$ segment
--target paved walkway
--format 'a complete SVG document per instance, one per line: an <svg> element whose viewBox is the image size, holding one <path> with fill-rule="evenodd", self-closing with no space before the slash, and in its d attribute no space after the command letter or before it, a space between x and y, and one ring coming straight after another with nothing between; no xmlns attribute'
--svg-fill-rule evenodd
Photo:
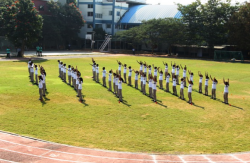
<svg viewBox="0 0 250 163"><path fill-rule="evenodd" d="M109 163L250 163L250 153L227 154L223 155L159 155L139 153L120 152L104 150L84 148L77 147L65 145L39 140L32 138L25 137L0 131L0 163L18 162L41 163L78 163L82 162Z"/></svg>

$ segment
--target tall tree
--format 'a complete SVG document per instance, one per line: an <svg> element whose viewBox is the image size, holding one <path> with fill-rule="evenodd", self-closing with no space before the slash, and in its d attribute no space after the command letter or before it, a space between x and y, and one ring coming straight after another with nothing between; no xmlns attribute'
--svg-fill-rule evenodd
<svg viewBox="0 0 250 163"><path fill-rule="evenodd" d="M250 50L250 25L250 4L248 3L246 3L240 7L239 12L234 13L234 14L231 18L228 24L229 34L229 42L234 45L235 45L239 46L237 47L243 50Z"/></svg>
<svg viewBox="0 0 250 163"><path fill-rule="evenodd" d="M42 22L43 20L34 6L34 3L30 0L17 0L11 4L6 4L6 5L2 10L3 25L3 29L5 33L5 36L16 46L21 46L21 56L23 56L24 48L27 45L29 45L34 42L38 40L38 39L41 35L41 31L43 23Z"/></svg>

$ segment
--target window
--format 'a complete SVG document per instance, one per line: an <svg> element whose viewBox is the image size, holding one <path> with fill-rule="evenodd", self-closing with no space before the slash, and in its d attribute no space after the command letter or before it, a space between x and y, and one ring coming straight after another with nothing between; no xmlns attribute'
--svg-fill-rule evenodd
<svg viewBox="0 0 250 163"><path fill-rule="evenodd" d="M106 28L111 28L111 24L106 24Z"/></svg>
<svg viewBox="0 0 250 163"><path fill-rule="evenodd" d="M111 10L110 12L109 10L109 15L113 16L111 15L113 15Z"/></svg>
<svg viewBox="0 0 250 163"><path fill-rule="evenodd" d="M39 11L44 11L44 6L42 5L39 6Z"/></svg>
<svg viewBox="0 0 250 163"><path fill-rule="evenodd" d="M88 12L88 16L93 16L93 12Z"/></svg>
<svg viewBox="0 0 250 163"><path fill-rule="evenodd" d="M98 13L96 13L96 18L102 18L102 14Z"/></svg>
<svg viewBox="0 0 250 163"><path fill-rule="evenodd" d="M117 16L120 16L120 11L117 11Z"/></svg>
<svg viewBox="0 0 250 163"><path fill-rule="evenodd" d="M88 4L88 8L93 8L93 4Z"/></svg>

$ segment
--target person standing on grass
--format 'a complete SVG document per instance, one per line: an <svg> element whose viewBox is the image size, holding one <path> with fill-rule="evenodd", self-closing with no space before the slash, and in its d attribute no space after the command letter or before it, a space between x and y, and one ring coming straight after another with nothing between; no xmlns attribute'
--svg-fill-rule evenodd
<svg viewBox="0 0 250 163"><path fill-rule="evenodd" d="M148 80L149 86L149 97L152 98L153 98L153 96L152 93L153 95L152 91L152 87L153 83L152 85L153 81L153 78L151 74L149 77L149 82Z"/></svg>
<svg viewBox="0 0 250 163"><path fill-rule="evenodd" d="M154 66L154 65L153 63L154 71L154 77L158 78L157 77L157 73L159 70L159 66L158 68Z"/></svg>
<svg viewBox="0 0 250 163"><path fill-rule="evenodd" d="M192 91L193 81L188 79L188 78L187 76L187 80L189 84L188 89L188 96L189 100L188 103L192 104Z"/></svg>
<svg viewBox="0 0 250 163"><path fill-rule="evenodd" d="M68 65L68 85L72 86L71 85L71 65Z"/></svg>
<svg viewBox="0 0 250 163"><path fill-rule="evenodd" d="M116 96L117 91L116 93L116 84L115 86L116 80L116 73L113 73L113 88L114 92L113 92Z"/></svg>
<svg viewBox="0 0 250 163"><path fill-rule="evenodd" d="M188 71L190 75L190 79L193 83L193 74L194 76L193 72L189 71Z"/></svg>
<svg viewBox="0 0 250 163"><path fill-rule="evenodd" d="M143 92L143 82L144 76L143 72L141 73L140 74L140 79L141 83L140 81L141 85L141 92Z"/></svg>
<svg viewBox="0 0 250 163"><path fill-rule="evenodd" d="M171 74L167 73L166 80L166 92L169 92L169 85L170 79L170 75Z"/></svg>
<svg viewBox="0 0 250 163"><path fill-rule="evenodd" d="M208 84L209 78L208 73L205 73L206 78L205 81L205 95L208 96Z"/></svg>
<svg viewBox="0 0 250 163"><path fill-rule="evenodd" d="M163 71L161 70L160 72L158 68L159 76L159 81L160 89L163 89Z"/></svg>
<svg viewBox="0 0 250 163"><path fill-rule="evenodd" d="M146 73L143 73L143 94L146 95L146 81L147 83L146 79L147 81Z"/></svg>
<svg viewBox="0 0 250 163"><path fill-rule="evenodd" d="M213 82L212 83L212 94L211 99L214 99L215 101L216 97L216 86L218 83L218 82L214 76L214 80L211 76L210 74L210 78Z"/></svg>
<svg viewBox="0 0 250 163"><path fill-rule="evenodd" d="M119 101L122 102L123 102L122 95L122 86L123 80L120 75L118 82L118 91Z"/></svg>
<svg viewBox="0 0 250 163"><path fill-rule="evenodd" d="M140 64L140 69L139 73L141 74L143 71L143 62L141 60L140 62L136 61Z"/></svg>
<svg viewBox="0 0 250 163"><path fill-rule="evenodd" d="M118 88L120 75L119 75L117 71L116 75L115 82L116 96L119 97L119 92Z"/></svg>
<svg viewBox="0 0 250 163"><path fill-rule="evenodd" d="M44 69L42 72L42 76L43 82L42 80L43 86L43 96L47 95L45 94L46 90L46 73Z"/></svg>
<svg viewBox="0 0 250 163"><path fill-rule="evenodd" d="M63 70L64 74L63 80L66 84L66 64L64 64Z"/></svg>
<svg viewBox="0 0 250 163"><path fill-rule="evenodd" d="M135 88L138 89L138 81L139 71L135 71L133 68L133 70L135 73Z"/></svg>
<svg viewBox="0 0 250 163"><path fill-rule="evenodd" d="M180 68L178 64L176 67L176 84L179 85L179 72Z"/></svg>
<svg viewBox="0 0 250 163"><path fill-rule="evenodd" d="M60 60L58 60L58 64L59 72L59 76L60 78L60 73L61 67Z"/></svg>
<svg viewBox="0 0 250 163"><path fill-rule="evenodd" d="M121 65L124 67L123 76L124 74L124 83L127 83L126 75L127 69L127 65L126 64L122 65L124 64Z"/></svg>
<svg viewBox="0 0 250 163"><path fill-rule="evenodd" d="M97 64L96 67L96 82L99 83L99 64Z"/></svg>
<svg viewBox="0 0 250 163"><path fill-rule="evenodd" d="M41 57L42 55L42 45L39 49L39 53Z"/></svg>
<svg viewBox="0 0 250 163"><path fill-rule="evenodd" d="M177 75L174 75L173 80L173 86L172 84L173 90L173 95L177 96L176 82L177 81L176 76Z"/></svg>
<svg viewBox="0 0 250 163"><path fill-rule="evenodd" d="M143 67L143 73L146 74L146 79L147 77L147 66L146 62L144 62Z"/></svg>
<svg viewBox="0 0 250 163"><path fill-rule="evenodd" d="M30 62L30 73L31 77L29 78L32 80L30 80L33 84L34 80L34 66L33 62Z"/></svg>
<svg viewBox="0 0 250 163"><path fill-rule="evenodd" d="M113 92L112 91L112 68L109 72L109 80L108 78L109 84L109 91Z"/></svg>
<svg viewBox="0 0 250 163"><path fill-rule="evenodd" d="M35 78L36 82L35 82L37 86L38 84L38 69L36 64L35 67Z"/></svg>
<svg viewBox="0 0 250 163"><path fill-rule="evenodd" d="M119 75L121 75L121 71L122 63L121 62L117 60L118 65L118 69Z"/></svg>
<svg viewBox="0 0 250 163"><path fill-rule="evenodd" d="M128 85L131 86L132 86L132 78L131 80L132 75L132 71L131 66L129 66L129 70L128 81Z"/></svg>
<svg viewBox="0 0 250 163"><path fill-rule="evenodd" d="M203 76L200 71L198 71L199 79L199 93L202 93L202 84Z"/></svg>
<svg viewBox="0 0 250 163"><path fill-rule="evenodd" d="M152 68L150 64L148 67L149 68L148 73L148 77L149 79L151 75L152 77Z"/></svg>
<svg viewBox="0 0 250 163"><path fill-rule="evenodd" d="M82 96L82 88L83 80L81 76L78 80L79 80L78 90L79 100L80 101L82 102L83 101Z"/></svg>
<svg viewBox="0 0 250 163"><path fill-rule="evenodd" d="M96 63L94 61L93 64L89 64L92 66L93 77L92 77L95 82L96 80Z"/></svg>
<svg viewBox="0 0 250 163"><path fill-rule="evenodd" d="M41 75L39 75L39 93L40 97L39 100L43 101L43 79Z"/></svg>
<svg viewBox="0 0 250 163"><path fill-rule="evenodd" d="M77 97L79 97L78 91L79 85L79 81L80 75L79 71L77 71L76 78L76 87Z"/></svg>
<svg viewBox="0 0 250 163"><path fill-rule="evenodd" d="M171 60L172 72L172 81L175 74L175 70L176 66L175 62L173 65L172 62Z"/></svg>
<svg viewBox="0 0 250 163"><path fill-rule="evenodd" d="M186 64L184 68L180 65L180 67L181 67L183 71L183 75L184 87L186 87L186 73L187 69Z"/></svg>
<svg viewBox="0 0 250 163"><path fill-rule="evenodd" d="M30 73L30 67L31 59L29 59L28 64L28 68L29 78L31 76Z"/></svg>
<svg viewBox="0 0 250 163"><path fill-rule="evenodd" d="M168 64L167 63L163 61L163 65L165 66L165 79L166 79L168 72Z"/></svg>
<svg viewBox="0 0 250 163"><path fill-rule="evenodd" d="M153 80L153 86L152 84L153 92L153 101L156 102L157 98L156 98L157 84L157 77L154 77Z"/></svg>
<svg viewBox="0 0 250 163"><path fill-rule="evenodd" d="M74 72L75 70L73 66L72 65L71 72L71 79L72 83L71 87L74 87Z"/></svg>
<svg viewBox="0 0 250 163"><path fill-rule="evenodd" d="M227 104L228 104L228 96L229 90L228 92L229 84L229 78L228 81L225 81L223 77L224 86L225 84L224 91L224 103Z"/></svg>
<svg viewBox="0 0 250 163"><path fill-rule="evenodd" d="M184 80L185 79L181 78L180 91L180 99L184 100Z"/></svg>
<svg viewBox="0 0 250 163"><path fill-rule="evenodd" d="M106 87L106 71L104 66L103 68L103 72L101 73L103 73L102 77L103 81L103 86Z"/></svg>
<svg viewBox="0 0 250 163"><path fill-rule="evenodd" d="M63 62L61 62L60 75L61 80L63 80Z"/></svg>
<svg viewBox="0 0 250 163"><path fill-rule="evenodd" d="M39 52L40 49L40 48L37 44L36 49L36 55L40 56L39 55L39 53L40 51Z"/></svg>

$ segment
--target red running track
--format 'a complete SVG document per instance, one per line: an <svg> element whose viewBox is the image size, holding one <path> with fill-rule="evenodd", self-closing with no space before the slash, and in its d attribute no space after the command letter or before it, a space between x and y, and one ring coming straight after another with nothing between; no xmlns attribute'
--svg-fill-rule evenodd
<svg viewBox="0 0 250 163"><path fill-rule="evenodd" d="M250 163L250 153L225 154L221 155L159 155L138 153L120 152L111 151L105 150L92 149L76 147L38 140L31 138L24 137L0 131L0 163L22 162L33 163L87 163L91 162L100 163Z"/></svg>

